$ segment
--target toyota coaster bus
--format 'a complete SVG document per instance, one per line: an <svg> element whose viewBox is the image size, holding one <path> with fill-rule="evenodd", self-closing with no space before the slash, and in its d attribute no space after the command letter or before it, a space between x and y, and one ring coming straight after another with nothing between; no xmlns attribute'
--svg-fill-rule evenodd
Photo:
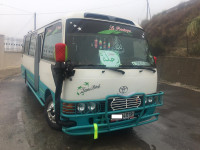
<svg viewBox="0 0 200 150"><path fill-rule="evenodd" d="M137 126L149 123L158 120L159 113L156 112L156 107L163 105L162 96L164 92L157 92L157 71L154 57L150 53L144 30L132 21L116 17L99 14L87 13L73 13L62 19L57 20L45 26L27 34L24 38L24 52L22 56L22 63L21 68L23 77L25 82L34 94L45 110L45 116L48 123L52 128L61 130L70 135L79 135L94 134L95 140L99 133L109 132Z"/></svg>

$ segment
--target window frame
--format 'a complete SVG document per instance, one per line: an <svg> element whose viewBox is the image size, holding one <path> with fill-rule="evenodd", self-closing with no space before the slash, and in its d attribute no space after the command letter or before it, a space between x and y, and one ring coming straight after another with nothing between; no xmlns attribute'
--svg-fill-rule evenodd
<svg viewBox="0 0 200 150"><path fill-rule="evenodd" d="M63 37L64 39L63 33L64 27L63 29L63 24L61 20L59 20L57 21L52 24L50 24L50 25L45 27L45 31L43 33L42 48L41 53L41 57L40 58L45 61L51 62L51 63L56 61L53 59L48 59L43 57L44 51L44 45L46 37L45 34L46 36L47 29L53 26L55 26L55 25L60 23L61 25L61 42L63 42Z"/></svg>
<svg viewBox="0 0 200 150"><path fill-rule="evenodd" d="M37 33L32 33L30 37L29 50L29 51L28 55L32 57L35 57L35 52L37 49ZM35 39L35 50L33 55L30 55L30 51L32 39L33 36Z"/></svg>
<svg viewBox="0 0 200 150"><path fill-rule="evenodd" d="M24 53L25 55L29 55L30 45L31 35L29 34L25 36L25 41L24 48ZM29 36L30 40L29 38L28 49L26 52L26 44L27 40L26 40Z"/></svg>

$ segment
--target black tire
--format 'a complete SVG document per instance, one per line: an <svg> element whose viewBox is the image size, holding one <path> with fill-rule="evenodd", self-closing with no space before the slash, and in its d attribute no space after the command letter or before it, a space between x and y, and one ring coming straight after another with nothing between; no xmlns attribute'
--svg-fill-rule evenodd
<svg viewBox="0 0 200 150"><path fill-rule="evenodd" d="M55 118L55 109L52 97L53 96L49 95L46 100L45 104L45 108L44 112L45 116L47 122L50 127L56 130L61 130L62 128L61 126L56 123Z"/></svg>
<svg viewBox="0 0 200 150"><path fill-rule="evenodd" d="M26 71L25 74L25 84L28 90L30 91L30 88L27 83L28 83Z"/></svg>
<svg viewBox="0 0 200 150"><path fill-rule="evenodd" d="M27 86L27 79L26 70L25 73L25 83Z"/></svg>
<svg viewBox="0 0 200 150"><path fill-rule="evenodd" d="M26 83L26 77L27 79L26 74L26 70L24 74L25 74L25 85Z"/></svg>

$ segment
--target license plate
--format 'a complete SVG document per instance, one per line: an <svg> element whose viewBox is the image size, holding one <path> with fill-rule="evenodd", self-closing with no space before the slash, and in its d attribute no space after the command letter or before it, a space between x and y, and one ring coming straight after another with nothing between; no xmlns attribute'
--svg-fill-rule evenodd
<svg viewBox="0 0 200 150"><path fill-rule="evenodd" d="M127 113L117 114L112 114L111 116L111 120L121 120L124 119L122 120L129 119L135 118L134 117L134 112L125 112Z"/></svg>

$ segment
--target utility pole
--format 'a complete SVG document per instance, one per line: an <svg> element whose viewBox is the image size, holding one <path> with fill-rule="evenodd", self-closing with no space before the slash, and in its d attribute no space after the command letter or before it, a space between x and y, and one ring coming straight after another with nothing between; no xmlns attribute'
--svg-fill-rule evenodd
<svg viewBox="0 0 200 150"><path fill-rule="evenodd" d="M147 2L147 9L146 20L148 20L148 13L149 13L148 9L149 5L148 4L148 0L146 0Z"/></svg>
<svg viewBox="0 0 200 150"><path fill-rule="evenodd" d="M34 30L36 30L36 13L34 13Z"/></svg>
<svg viewBox="0 0 200 150"><path fill-rule="evenodd" d="M151 14L150 9L149 2L150 1L146 0L147 2L147 13L146 18L148 21L150 15L150 20L151 18Z"/></svg>
<svg viewBox="0 0 200 150"><path fill-rule="evenodd" d="M151 14L150 10L149 1L148 4L149 11L150 21L151 19Z"/></svg>

